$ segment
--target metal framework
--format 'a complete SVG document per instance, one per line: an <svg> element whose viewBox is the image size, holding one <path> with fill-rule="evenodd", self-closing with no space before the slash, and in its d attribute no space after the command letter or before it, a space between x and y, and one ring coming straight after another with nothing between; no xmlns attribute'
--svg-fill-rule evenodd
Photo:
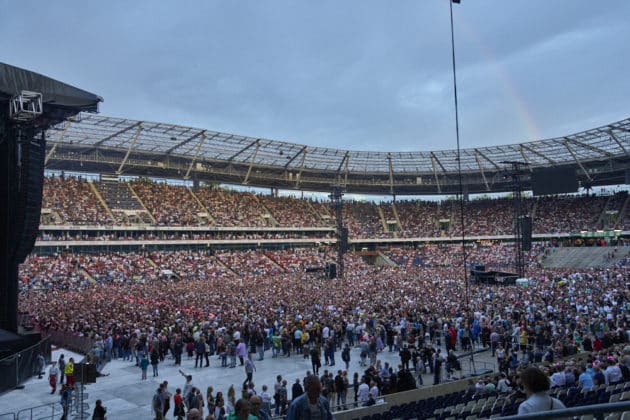
<svg viewBox="0 0 630 420"><path fill-rule="evenodd" d="M397 195L457 193L458 189L456 150L389 152L357 151L309 146L290 142L250 137L172 124L132 120L84 113L47 131L47 169L55 169L156 177L183 178L275 188L327 191L332 183L341 183L347 193L363 193ZM500 176L502 161L525 161L531 170L542 167L559 166L575 167L579 180L589 186L624 183L626 170L630 168L630 118L575 134L550 139L461 150L461 164L466 191L470 193L511 191L510 182ZM522 180L524 189L530 188L529 176L525 174Z"/></svg>

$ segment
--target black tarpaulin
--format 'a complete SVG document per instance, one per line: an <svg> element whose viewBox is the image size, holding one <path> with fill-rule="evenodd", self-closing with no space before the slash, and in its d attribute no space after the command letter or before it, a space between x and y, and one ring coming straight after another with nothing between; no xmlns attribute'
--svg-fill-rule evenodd
<svg viewBox="0 0 630 420"><path fill-rule="evenodd" d="M98 112L98 103L104 100L99 96L34 72L23 69L0 62L0 100L6 100L24 91L31 91L41 93L44 106L52 106L64 108L72 108L76 110L91 112Z"/></svg>

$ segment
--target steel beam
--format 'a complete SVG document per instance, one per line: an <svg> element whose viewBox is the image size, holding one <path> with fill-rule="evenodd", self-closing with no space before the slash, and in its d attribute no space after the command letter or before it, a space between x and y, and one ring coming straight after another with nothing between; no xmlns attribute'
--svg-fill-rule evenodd
<svg viewBox="0 0 630 420"><path fill-rule="evenodd" d="M305 150L306 149L306 145L302 150L304 151L301 161L300 168L299 172L297 173L296 180L296 186L295 184L296 189L299 188L301 177L301 176L304 166L307 153Z"/></svg>
<svg viewBox="0 0 630 420"><path fill-rule="evenodd" d="M138 121L133 124L125 128L118 131L117 132L97 141L97 142L93 144L93 148L97 148L101 146L103 143L124 133L134 128L141 126L142 122Z"/></svg>
<svg viewBox="0 0 630 420"><path fill-rule="evenodd" d="M524 161L526 162L530 172L534 171L533 170L531 166L531 163L527 156L525 154L523 149L524 149L523 145L521 143L519 146L519 151Z"/></svg>
<svg viewBox="0 0 630 420"><path fill-rule="evenodd" d="M445 174L448 174L447 170L445 168L437 157L434 152L430 152L431 157L432 157L441 169Z"/></svg>
<svg viewBox="0 0 630 420"><path fill-rule="evenodd" d="M438 193L441 193L441 187L439 181L439 179L437 174L436 161L439 165L439 162L435 156L433 152L431 152L431 156L432 166L436 184L437 189ZM441 170L444 170L443 166Z"/></svg>
<svg viewBox="0 0 630 420"><path fill-rule="evenodd" d="M349 153L347 150L342 160L339 165L338 170L337 168L337 173L339 176L340 171L347 159L349 159Z"/></svg>
<svg viewBox="0 0 630 420"><path fill-rule="evenodd" d="M586 170L578 157L569 145L569 142L566 138L562 143L572 156L578 165L582 170L586 176L589 181L593 181L590 175Z"/></svg>
<svg viewBox="0 0 630 420"><path fill-rule="evenodd" d="M482 155L476 148L474 156L481 173L487 191L489 191L490 190L489 185L487 181L483 167L479 158L479 155L483 157L483 153Z"/></svg>
<svg viewBox="0 0 630 420"><path fill-rule="evenodd" d="M254 162L260 147L260 143L257 139L257 141L253 143L256 143L256 148L251 158L249 167L245 178L243 182L243 184L247 184L254 164Z"/></svg>
<svg viewBox="0 0 630 420"><path fill-rule="evenodd" d="M553 165L557 164L556 163L555 161L538 151L524 144L520 144L521 148L526 150L546 160Z"/></svg>
<svg viewBox="0 0 630 420"><path fill-rule="evenodd" d="M306 152L308 146L303 146L297 153L290 158L284 166L284 169L287 170L289 166L295 159L301 155L301 154Z"/></svg>
<svg viewBox="0 0 630 420"><path fill-rule="evenodd" d="M501 169L494 161L490 159L483 153L478 149L476 148L474 149L475 155L475 159L476 159L478 164L479 164L478 157L477 159L477 154L483 158L487 161L492 165L494 166L497 171L501 170Z"/></svg>
<svg viewBox="0 0 630 420"><path fill-rule="evenodd" d="M133 150L137 140L139 136L142 131L142 126L143 125L139 124L135 134L132 137L130 146L128 148L124 158L115 174L119 175L122 174L122 170L125 165L132 150Z"/></svg>
<svg viewBox="0 0 630 420"><path fill-rule="evenodd" d="M392 160L391 153L388 152L387 155L389 171L390 195L394 195L394 186L393 173Z"/></svg>
<svg viewBox="0 0 630 420"><path fill-rule="evenodd" d="M568 137L564 137L565 140L583 148L588 149L597 153L604 155L609 158L613 157L613 154L607 151L602 149L580 141L579 140Z"/></svg>
<svg viewBox="0 0 630 420"><path fill-rule="evenodd" d="M257 152L260 145L260 139L256 139L233 155L229 158L228 157L228 162L230 162L243 153L255 145L257 146L257 148L256 152Z"/></svg>
<svg viewBox="0 0 630 420"><path fill-rule="evenodd" d="M47 165L50 159L54 153L59 144L63 139L69 128L70 128L71 122L72 121L68 120L64 122L64 127L59 137L54 143L52 147L46 155L44 165L45 166Z"/></svg>
<svg viewBox="0 0 630 420"><path fill-rule="evenodd" d="M620 139L614 134L612 130L611 129L608 133L611 137L617 144L621 149L625 155L629 155L629 154L628 150L624 147Z"/></svg>
<svg viewBox="0 0 630 420"><path fill-rule="evenodd" d="M191 160L191 162L186 173L184 177L184 179L189 179L190 173L196 161L199 157L201 149L203 146L207 137L204 130L201 134L201 139L196 148L196 150L195 154Z"/></svg>
<svg viewBox="0 0 630 420"><path fill-rule="evenodd" d="M193 135L182 141L176 145L173 146L164 152L166 155L170 155L172 152L178 148L203 135L205 139L205 136L206 130L201 130L201 131Z"/></svg>

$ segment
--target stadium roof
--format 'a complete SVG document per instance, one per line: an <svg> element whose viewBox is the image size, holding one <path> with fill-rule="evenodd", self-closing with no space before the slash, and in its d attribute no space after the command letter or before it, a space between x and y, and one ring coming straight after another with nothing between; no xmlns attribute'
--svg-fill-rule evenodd
<svg viewBox="0 0 630 420"><path fill-rule="evenodd" d="M318 147L282 141L252 137L166 123L133 120L83 113L47 131L47 169L87 171L109 174L178 178L276 188L321 191L329 191L332 184L341 184L350 193L407 195L414 194L450 194L458 191L457 150L391 152L359 151ZM461 166L464 176L464 190L469 193L512 191L512 186L508 174L511 166L505 162L519 162L524 163L523 186L529 189L529 172L537 168L573 166L583 186L623 184L630 164L630 118L597 128L556 138L513 144L461 149Z"/></svg>

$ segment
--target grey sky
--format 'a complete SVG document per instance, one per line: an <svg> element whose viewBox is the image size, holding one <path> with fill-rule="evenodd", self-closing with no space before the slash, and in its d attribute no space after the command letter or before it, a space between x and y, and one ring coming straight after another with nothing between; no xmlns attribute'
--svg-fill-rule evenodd
<svg viewBox="0 0 630 420"><path fill-rule="evenodd" d="M94 2L62 1L0 0L0 61L33 70L104 96L101 114L159 121L315 145L365 150L422 150L455 148L448 0L316 1L106 1ZM568 134L628 117L630 113L630 1L542 0L514 1L464 0L454 7L462 147L510 143Z"/></svg>

